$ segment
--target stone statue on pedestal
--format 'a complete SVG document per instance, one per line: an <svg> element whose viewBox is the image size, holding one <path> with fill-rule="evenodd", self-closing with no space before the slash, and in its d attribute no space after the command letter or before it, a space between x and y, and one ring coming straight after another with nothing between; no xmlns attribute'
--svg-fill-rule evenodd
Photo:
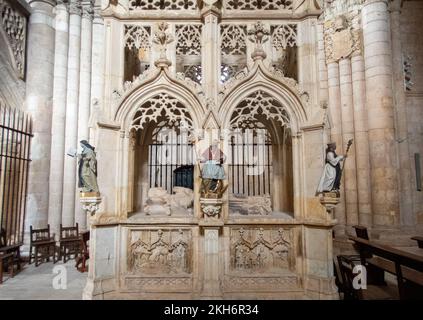
<svg viewBox="0 0 423 320"><path fill-rule="evenodd" d="M200 163L204 163L201 173L202 182L201 187L201 193L202 197L214 197L221 198L227 187L223 187L223 181L225 178L225 174L223 164L225 162L226 158L225 154L222 152L218 146L219 142L216 140L214 140L211 146L202 153L200 157Z"/></svg>
<svg viewBox="0 0 423 320"><path fill-rule="evenodd" d="M86 140L81 140L80 144L83 150L80 154L76 154L78 161L78 186L81 192L86 193L90 192L97 193L99 192L97 181L97 162L96 157L95 148L89 144Z"/></svg>
<svg viewBox="0 0 423 320"><path fill-rule="evenodd" d="M325 166L316 192L316 195L328 192L336 192L339 196L339 191L342 171L341 166L341 161L344 161L348 155L338 156L335 151L336 149L336 143L332 142L327 145Z"/></svg>

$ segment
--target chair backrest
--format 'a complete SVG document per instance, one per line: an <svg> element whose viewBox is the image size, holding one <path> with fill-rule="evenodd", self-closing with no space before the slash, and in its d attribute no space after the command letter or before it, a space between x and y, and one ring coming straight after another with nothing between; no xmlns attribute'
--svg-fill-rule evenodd
<svg viewBox="0 0 423 320"><path fill-rule="evenodd" d="M32 226L30 226L30 241L31 243L45 241L51 240L50 231L50 226L48 223L47 228L35 229L34 230Z"/></svg>
<svg viewBox="0 0 423 320"><path fill-rule="evenodd" d="M357 237L360 238L367 240L369 240L369 237L368 232L366 227L358 225L354 226L354 227L356 234Z"/></svg>
<svg viewBox="0 0 423 320"><path fill-rule="evenodd" d="M0 231L0 248L3 247L7 246L7 237L6 230L3 228L1 228Z"/></svg>
<svg viewBox="0 0 423 320"><path fill-rule="evenodd" d="M75 226L67 227L63 227L61 223L60 225L60 240L69 239L78 239L79 237L79 227L77 222Z"/></svg>
<svg viewBox="0 0 423 320"><path fill-rule="evenodd" d="M337 256L338 264L342 280L342 286L345 300L352 300L350 299L357 300L362 299L362 293L361 289L355 289L353 286L353 280L355 276L353 272L354 267L354 263L349 259L345 256L341 255Z"/></svg>

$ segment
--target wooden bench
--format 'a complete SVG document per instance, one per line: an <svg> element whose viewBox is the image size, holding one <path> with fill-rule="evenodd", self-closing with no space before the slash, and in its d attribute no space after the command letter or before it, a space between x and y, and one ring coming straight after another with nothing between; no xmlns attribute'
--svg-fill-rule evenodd
<svg viewBox="0 0 423 320"><path fill-rule="evenodd" d="M415 236L410 239L415 240L416 240L418 244L419 249L420 248L423 248L423 237L417 236Z"/></svg>
<svg viewBox="0 0 423 320"><path fill-rule="evenodd" d="M368 240L352 236L348 238L353 241L360 252L361 264L367 267L371 266L379 269L381 273L388 272L395 275L397 278L397 282L400 299L419 298L423 298L423 257L418 255L407 252L388 246L380 244L376 244Z"/></svg>

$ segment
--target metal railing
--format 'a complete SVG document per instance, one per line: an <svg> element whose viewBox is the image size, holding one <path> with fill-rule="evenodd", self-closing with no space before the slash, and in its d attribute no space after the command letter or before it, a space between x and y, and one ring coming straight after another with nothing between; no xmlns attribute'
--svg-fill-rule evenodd
<svg viewBox="0 0 423 320"><path fill-rule="evenodd" d="M23 111L12 109L3 105L0 100L0 211L0 227L6 231L6 240L8 245L23 242L24 225L26 206L26 199L30 158L30 143L32 136L32 125L30 117Z"/></svg>

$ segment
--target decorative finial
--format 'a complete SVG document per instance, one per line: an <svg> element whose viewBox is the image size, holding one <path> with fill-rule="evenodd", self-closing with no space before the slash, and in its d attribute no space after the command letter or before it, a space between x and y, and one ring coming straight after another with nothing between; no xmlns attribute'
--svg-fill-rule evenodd
<svg viewBox="0 0 423 320"><path fill-rule="evenodd" d="M167 31L168 27L169 29L169 24L165 22L160 22L157 26L158 31L155 32L153 40L154 43L159 45L160 55L159 59L155 61L155 66L159 68L166 68L170 66L171 66L171 62L167 59L166 55L167 47L168 44L174 41L174 40L173 36L169 33Z"/></svg>
<svg viewBox="0 0 423 320"><path fill-rule="evenodd" d="M253 28L248 31L249 39L252 42L256 44L256 46L251 56L254 60L261 59L261 60L265 59L267 55L266 54L263 49L262 44L268 41L270 32L269 31L269 30L265 28L264 24L259 21L255 24L254 24Z"/></svg>

